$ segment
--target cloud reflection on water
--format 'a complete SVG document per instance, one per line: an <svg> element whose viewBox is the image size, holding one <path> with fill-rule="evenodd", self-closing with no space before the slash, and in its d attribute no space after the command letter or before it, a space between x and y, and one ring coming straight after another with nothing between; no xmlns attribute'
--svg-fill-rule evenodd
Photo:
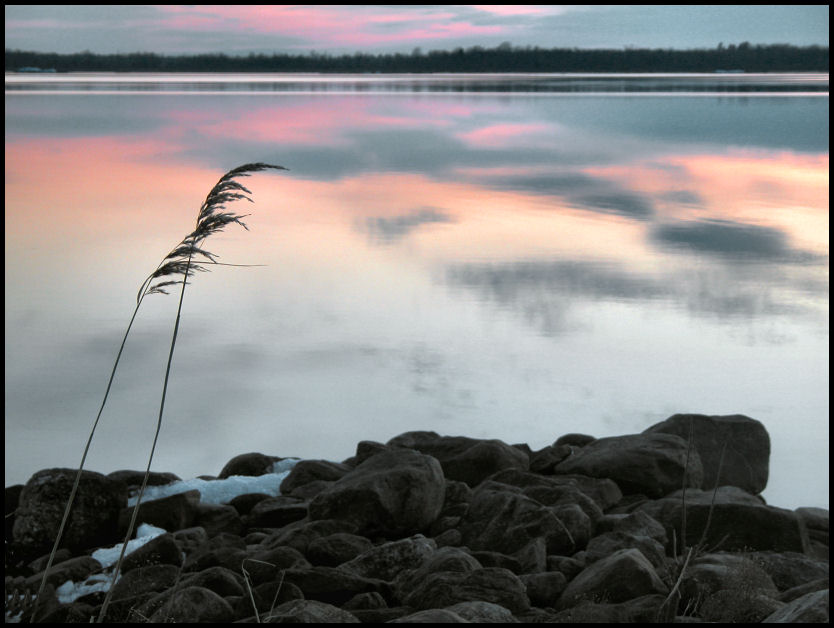
<svg viewBox="0 0 834 628"><path fill-rule="evenodd" d="M190 96L22 96L6 97L7 436L57 423L85 428L111 354L139 282L191 225L200 199L219 174L238 163L263 160L291 168L279 178L253 177L252 233L227 233L217 249L225 262L265 264L261 269L223 269L201 278L188 298L176 369L180 384L171 394L172 434L196 443L203 461L242 453L223 448L249 440L311 447L311 456L393 430L444 421L450 434L475 426L491 438L500 429L558 436L554 408L620 418L636 411L620 399L631 390L641 418L646 412L710 410L679 406L683 399L717 399L715 411L742 412L760 395L777 410L821 402L814 377L786 386L784 370L816 374L827 360L828 308L828 169L827 100L637 99L399 95ZM138 423L152 415L171 307L163 300L144 308L112 405L121 420ZM305 428L284 438L234 427L289 416ZM681 343L693 354L681 369L681 381L646 387L680 360ZM751 350L737 337L749 332L768 347ZM708 375L715 355L729 365L727 374ZM762 365L756 381L747 375L751 362ZM132 427L121 434L122 446L133 439ZM168 461L182 453L171 444ZM653 342L662 329L667 342Z"/></svg>

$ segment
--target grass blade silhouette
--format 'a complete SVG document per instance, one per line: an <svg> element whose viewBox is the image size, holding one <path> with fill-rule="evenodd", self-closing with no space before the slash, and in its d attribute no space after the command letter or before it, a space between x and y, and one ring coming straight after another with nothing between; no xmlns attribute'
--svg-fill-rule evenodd
<svg viewBox="0 0 834 628"><path fill-rule="evenodd" d="M146 469L119 558L114 569L110 584L98 618L99 623L104 619L121 566L127 545L133 533L142 499L147 483L154 453L161 428L171 366L180 324L182 306L188 279L194 272L207 270L204 265L217 263L215 255L202 249L197 246L212 235L221 231L229 224L235 223L248 230L240 215L225 210L226 203L242 199L252 202L249 190L234 179L267 169L286 169L280 166L261 163L253 163L241 166L226 173L208 194L199 211L195 229L182 240L163 260L157 268L144 282L137 297L138 304L148 294L167 293L164 288L181 282L179 303L167 362L156 429ZM163 278L181 275L181 281ZM203 260L194 262L194 255L202 256Z"/></svg>
<svg viewBox="0 0 834 628"><path fill-rule="evenodd" d="M104 618L114 585L122 563L127 543L133 531L142 497L147 484L154 452L161 427L171 363L179 327L183 300L188 278L198 271L203 272L208 270L207 265L235 265L217 262L217 256L198 246L210 236L223 230L227 224L235 223L249 230L241 219L245 217L226 210L226 203L244 199L252 202L250 191L234 179L268 169L287 170L281 166L258 162L243 165L231 170L221 177L209 193L200 208L195 229L184 238L163 260L141 285L134 310L124 335L112 369L101 405L87 440L82 457L47 564L31 613L33 620L67 523L81 479L84 466L96 429L107 401L126 342L144 297L151 294L167 294L166 287L178 284L182 285L173 335L166 368L157 426L144 477L133 512L125 541L113 574L113 578L98 619L100 622ZM178 275L182 280L169 279ZM195 255L201 259L195 260Z"/></svg>

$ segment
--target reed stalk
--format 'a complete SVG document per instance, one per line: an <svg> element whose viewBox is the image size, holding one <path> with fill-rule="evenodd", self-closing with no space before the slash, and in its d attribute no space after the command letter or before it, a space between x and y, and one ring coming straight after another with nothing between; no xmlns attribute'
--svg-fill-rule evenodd
<svg viewBox="0 0 834 628"><path fill-rule="evenodd" d="M235 180L266 169L286 170L281 166L258 162L243 165L231 170L221 177L206 197L199 210L195 229L166 255L155 270L145 279L138 292L136 305L124 335L111 372L102 402L88 437L62 519L32 610L33 620L66 525L79 487L83 469L94 435L108 398L119 362L129 334L145 296L152 294L167 294L166 287L181 284L179 303L166 367L156 429L145 472L133 511L128 529L98 620L103 621L124 556L127 544L133 533L141 502L148 480L154 453L161 428L172 360L179 328L183 301L188 278L199 272L208 271L207 265L234 265L218 263L216 255L202 248L201 244L210 236L223 230L228 224L235 223L248 230L242 219L247 216L226 211L226 203L244 199L252 203L251 191Z"/></svg>

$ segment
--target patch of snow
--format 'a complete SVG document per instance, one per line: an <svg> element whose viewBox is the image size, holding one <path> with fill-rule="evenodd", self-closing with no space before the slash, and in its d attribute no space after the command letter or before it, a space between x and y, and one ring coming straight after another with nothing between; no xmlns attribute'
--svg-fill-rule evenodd
<svg viewBox="0 0 834 628"><path fill-rule="evenodd" d="M272 472L261 476L233 476L220 480L205 480L197 478L188 480L180 480L167 485L146 487L143 497L143 502L158 499L196 489L201 493L200 502L210 504L225 504L240 495L252 493L262 493L272 496L280 496L280 484L289 473L299 459L288 458L277 462L273 465ZM135 505L137 496L133 495L128 499L128 506Z"/></svg>

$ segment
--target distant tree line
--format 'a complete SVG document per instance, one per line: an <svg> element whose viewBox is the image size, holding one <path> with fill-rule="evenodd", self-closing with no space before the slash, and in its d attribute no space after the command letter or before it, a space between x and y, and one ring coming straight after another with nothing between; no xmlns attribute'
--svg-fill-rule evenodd
<svg viewBox="0 0 834 628"><path fill-rule="evenodd" d="M305 54L250 54L246 56L231 56L221 53L171 56L145 52L110 54L97 54L87 51L71 54L44 53L15 50L5 50L5 71L16 71L22 68L53 69L58 72L92 71L99 72L321 72L325 73L548 72L712 72L716 70L741 70L752 72L829 71L828 47L814 46L801 47L785 44L757 45L744 42L740 44L720 45L713 49L597 49L518 47L505 43L494 48L472 47L445 51L435 50L425 53L416 47L410 54L394 53L338 55L312 52Z"/></svg>

